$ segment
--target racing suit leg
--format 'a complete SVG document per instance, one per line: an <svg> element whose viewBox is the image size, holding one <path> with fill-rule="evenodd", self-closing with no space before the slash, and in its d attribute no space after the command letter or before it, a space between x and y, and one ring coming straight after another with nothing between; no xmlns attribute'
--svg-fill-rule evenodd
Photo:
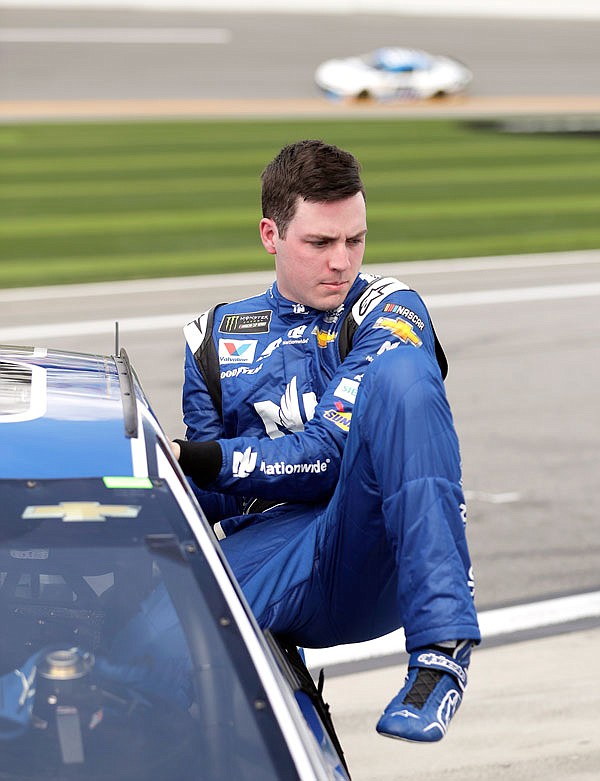
<svg viewBox="0 0 600 781"><path fill-rule="evenodd" d="M379 355L366 372L357 397L338 486L318 528L319 566L322 587L342 642L357 641L357 617L356 602L368 611L367 602L374 606L373 617L377 623L368 634L372 637L403 625L408 651L451 639L480 639L472 592L472 573L465 533L465 505L462 491L459 447L443 382L437 366L419 350L398 348ZM393 570L382 592L382 573L376 570L379 565L387 574L391 563ZM371 559L380 554L379 563Z"/></svg>

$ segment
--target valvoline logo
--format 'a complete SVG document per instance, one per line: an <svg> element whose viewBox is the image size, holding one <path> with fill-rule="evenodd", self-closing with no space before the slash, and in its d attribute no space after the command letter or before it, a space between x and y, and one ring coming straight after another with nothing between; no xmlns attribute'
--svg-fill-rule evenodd
<svg viewBox="0 0 600 781"><path fill-rule="evenodd" d="M235 363L253 363L255 355L257 340L219 339L219 360L220 364Z"/></svg>

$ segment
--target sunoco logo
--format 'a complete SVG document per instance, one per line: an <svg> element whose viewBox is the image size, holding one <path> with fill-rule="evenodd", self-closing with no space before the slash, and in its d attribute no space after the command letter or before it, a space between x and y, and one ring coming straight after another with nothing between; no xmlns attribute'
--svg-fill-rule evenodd
<svg viewBox="0 0 600 781"><path fill-rule="evenodd" d="M335 409L325 410L323 414L323 418L331 422L339 428L346 432L349 431L352 414L351 412L342 412Z"/></svg>

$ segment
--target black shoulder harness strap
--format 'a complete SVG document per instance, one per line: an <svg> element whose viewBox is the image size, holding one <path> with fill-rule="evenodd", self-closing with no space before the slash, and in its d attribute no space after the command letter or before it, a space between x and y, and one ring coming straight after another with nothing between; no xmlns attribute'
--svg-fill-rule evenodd
<svg viewBox="0 0 600 781"><path fill-rule="evenodd" d="M220 365L212 334L216 308L224 304L218 304L208 311L205 324L202 326L199 319L194 322L201 333L205 329L201 343L194 353L194 357L207 387L209 394L218 413L222 418L222 394L220 378ZM344 316L339 331L338 346L342 363L351 349L354 336L359 324L353 315L351 306ZM448 375L448 363L443 349L437 337L433 324L430 322L434 337L436 357L443 379ZM359 301L367 295L373 286L382 280L378 278L369 284L363 291L359 297Z"/></svg>
<svg viewBox="0 0 600 781"><path fill-rule="evenodd" d="M215 313L215 309L223 304L217 304L208 311L205 326L205 331L201 344L194 353L194 357L205 382L212 401L220 417L222 418L222 395L220 377L220 365L214 341L212 335ZM194 322L201 332L202 327L199 319Z"/></svg>
<svg viewBox="0 0 600 781"><path fill-rule="evenodd" d="M350 351L355 333L358 327L358 324L352 314L351 308L344 317L339 331L338 342L338 347L341 360L343 362Z"/></svg>

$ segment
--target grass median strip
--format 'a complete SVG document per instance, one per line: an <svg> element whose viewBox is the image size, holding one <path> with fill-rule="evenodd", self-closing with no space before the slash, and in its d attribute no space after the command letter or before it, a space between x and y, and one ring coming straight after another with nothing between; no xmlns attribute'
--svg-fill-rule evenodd
<svg viewBox="0 0 600 781"><path fill-rule="evenodd" d="M0 287L271 268L273 260L259 248L258 230L261 169L283 144L302 137L318 137L352 150L362 162L369 204L368 262L377 262L595 248L600 246L600 157L596 138L583 135L514 135L456 120L373 120L355 122L342 120L262 121L190 121L117 123L27 124L0 127Z"/></svg>

